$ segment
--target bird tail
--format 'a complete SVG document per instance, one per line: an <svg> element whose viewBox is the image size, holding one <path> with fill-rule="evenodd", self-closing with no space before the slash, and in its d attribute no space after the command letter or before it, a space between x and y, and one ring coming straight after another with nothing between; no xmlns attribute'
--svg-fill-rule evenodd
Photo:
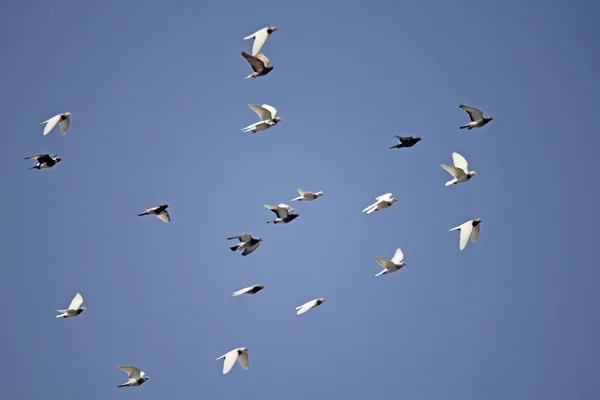
<svg viewBox="0 0 600 400"><path fill-rule="evenodd" d="M229 248L233 251L236 251L239 247L239 245L236 245Z"/></svg>
<svg viewBox="0 0 600 400"><path fill-rule="evenodd" d="M383 275L387 273L387 270L385 269L383 270L374 276L377 277L381 275Z"/></svg>
<svg viewBox="0 0 600 400"><path fill-rule="evenodd" d="M460 126L459 129L463 129L468 128L468 125L462 125L464 126Z"/></svg>
<svg viewBox="0 0 600 400"><path fill-rule="evenodd" d="M254 77L254 73L253 73L249 75L244 78L245 79L255 78Z"/></svg>
<svg viewBox="0 0 600 400"><path fill-rule="evenodd" d="M274 223L274 221L267 221L266 223L268 224L269 223Z"/></svg>
<svg viewBox="0 0 600 400"><path fill-rule="evenodd" d="M289 200L292 201L301 201L303 198L303 196L298 196L300 197L297 197L293 199Z"/></svg>
<svg viewBox="0 0 600 400"><path fill-rule="evenodd" d="M117 386L119 388L128 386L128 384L126 383L122 384L121 384Z"/></svg>
<svg viewBox="0 0 600 400"><path fill-rule="evenodd" d="M143 212L143 213L138 214L138 216L143 216L151 214L148 212Z"/></svg>
<svg viewBox="0 0 600 400"><path fill-rule="evenodd" d="M35 169L39 169L41 168L37 165L35 166L34 166L28 169L31 169L29 170Z"/></svg>
<svg viewBox="0 0 600 400"><path fill-rule="evenodd" d="M457 183L457 181L458 180L455 179L451 180L445 183L446 188L447 187Z"/></svg>

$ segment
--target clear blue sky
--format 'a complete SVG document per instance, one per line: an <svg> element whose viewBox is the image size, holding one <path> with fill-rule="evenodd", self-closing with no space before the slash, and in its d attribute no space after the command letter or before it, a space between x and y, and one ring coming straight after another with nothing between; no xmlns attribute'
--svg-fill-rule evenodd
<svg viewBox="0 0 600 400"><path fill-rule="evenodd" d="M4 1L0 6L0 43L2 50L0 97L4 118L1 136L3 205L0 354L2 399L264 399L446 399L469 400L592 399L598 397L599 271L592 245L598 244L597 120L599 100L598 2L536 1L317 1L289 2L257 1ZM241 39L266 25L279 27L263 50L277 68L267 77L243 80L252 71L239 52L251 50L251 42ZM288 225L266 225L273 216L263 205L289 202L299 188L325 192L316 202L294 204L301 216ZM268 132L245 134L240 129L258 120L247 103L274 105L285 120ZM439 165L450 162L453 150L464 155L478 175L467 184L445 188L449 175ZM459 252L458 233L447 230L477 216L484 218L479 242ZM230 251L226 237L249 232L265 239L260 248L248 258ZM249 348L250 370L237 366L225 377L218 356L241 345ZM73 114L69 134L42 136L41 121L68 110ZM404 250L407 266L397 273L375 278L380 269L373 256L391 257L398 246ZM457 128L469 120L458 104L472 105L495 117L485 128L468 131ZM139 388L116 389L126 379L116 364L138 365L152 378ZM65 308L78 290L88 310L75 319L55 319L54 308ZM21 158L40 153L58 153L64 161L50 170L27 170L35 162ZM359 212L386 191L400 200L391 209L369 215ZM145 208L169 202L172 224L136 215ZM395 134L423 136L423 141L411 149L389 150ZM328 302L300 317L293 308L319 296ZM254 284L266 285L258 295L232 298L232 291Z"/></svg>

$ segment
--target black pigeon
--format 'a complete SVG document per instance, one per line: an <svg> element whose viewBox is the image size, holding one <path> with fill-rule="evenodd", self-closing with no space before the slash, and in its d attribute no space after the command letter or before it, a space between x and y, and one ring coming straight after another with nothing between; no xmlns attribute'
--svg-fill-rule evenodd
<svg viewBox="0 0 600 400"><path fill-rule="evenodd" d="M390 147L390 149L407 147L406 148L414 146L417 143L423 139L420 137L413 137L411 136L407 137L403 137L396 135L395 137L400 141L397 145Z"/></svg>
<svg viewBox="0 0 600 400"><path fill-rule="evenodd" d="M39 164L30 168L31 169L35 169L50 168L60 162L63 159L57 155L42 154L40 155L36 155L24 158L24 160L35 158Z"/></svg>

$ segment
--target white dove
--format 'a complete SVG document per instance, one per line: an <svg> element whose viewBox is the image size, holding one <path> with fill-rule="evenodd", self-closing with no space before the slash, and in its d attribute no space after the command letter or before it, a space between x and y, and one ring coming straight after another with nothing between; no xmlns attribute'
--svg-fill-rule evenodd
<svg viewBox="0 0 600 400"><path fill-rule="evenodd" d="M469 181L471 178L477 174L477 171L468 171L468 163L464 157L457 152L453 152L452 154L454 166L444 165L446 164L441 164L441 167L451 174L455 178L445 183L445 186L448 186Z"/></svg>
<svg viewBox="0 0 600 400"><path fill-rule="evenodd" d="M494 117L483 117L483 114L481 110L461 104L459 107L468 113L470 118L471 122L458 128L463 129L467 128L469 130L482 127L491 121Z"/></svg>
<svg viewBox="0 0 600 400"><path fill-rule="evenodd" d="M64 113L56 115L53 117L41 123L43 126L45 123L45 127L43 133L44 136L48 134L56 125L58 122L62 136L66 135L70 125L70 118L72 114L69 112Z"/></svg>
<svg viewBox="0 0 600 400"><path fill-rule="evenodd" d="M224 355L216 359L217 360L224 359L223 372L222 370L223 375L227 374L233 367L237 359L243 368L247 370L249 368L248 349L244 347L241 348L233 349Z"/></svg>
<svg viewBox="0 0 600 400"><path fill-rule="evenodd" d="M300 195L300 196L290 200L293 201L311 201L316 199L319 197L323 196L323 192L322 191L316 192L308 192L301 190L303 189L298 188L297 190Z"/></svg>
<svg viewBox="0 0 600 400"><path fill-rule="evenodd" d="M460 225L449 230L450 231L460 230L460 243L459 247L461 251L465 248L470 238L473 243L477 241L480 231L480 224L482 221L481 217L476 219L468 221Z"/></svg>
<svg viewBox="0 0 600 400"><path fill-rule="evenodd" d="M233 292L233 297L235 297L239 296L243 294L255 294L264 289L264 285L253 285L239 290L235 292Z"/></svg>
<svg viewBox="0 0 600 400"><path fill-rule="evenodd" d="M273 32L278 31L277 27L266 27L244 38L244 40L254 39L253 47L252 51L252 55L255 56L260 53L262 48L270 37Z"/></svg>
<svg viewBox="0 0 600 400"><path fill-rule="evenodd" d="M389 208L393 203L397 202L397 199L392 197L392 193L387 193L376 198L377 201L371 205L365 208L362 212L366 212L367 214L384 209Z"/></svg>
<svg viewBox="0 0 600 400"><path fill-rule="evenodd" d="M140 386L150 378L146 374L138 368L133 366L123 365L117 365L117 368L127 373L128 375L128 382L118 385L117 387L121 387Z"/></svg>
<svg viewBox="0 0 600 400"><path fill-rule="evenodd" d="M242 129L243 132L248 132L255 133L258 131L264 131L278 124L284 118L276 116L277 110L273 107L267 104L264 104L261 106L253 104L248 104L249 107L257 114L260 119L260 121Z"/></svg>
<svg viewBox="0 0 600 400"><path fill-rule="evenodd" d="M297 315L301 315L309 310L318 306L327 300L324 298L319 298L310 301L302 305L295 308L297 311Z"/></svg>
<svg viewBox="0 0 600 400"><path fill-rule="evenodd" d="M69 309L57 310L56 311L62 314L56 316L56 318L64 318L73 317L77 316L87 309L85 307L81 307L82 303L83 303L83 299L80 293L77 293L72 300L68 308Z"/></svg>
<svg viewBox="0 0 600 400"><path fill-rule="evenodd" d="M375 275L376 277L384 274L396 272L407 264L402 261L404 257L402 250L399 247L391 260L386 260L376 255L375 258L380 265L385 269Z"/></svg>

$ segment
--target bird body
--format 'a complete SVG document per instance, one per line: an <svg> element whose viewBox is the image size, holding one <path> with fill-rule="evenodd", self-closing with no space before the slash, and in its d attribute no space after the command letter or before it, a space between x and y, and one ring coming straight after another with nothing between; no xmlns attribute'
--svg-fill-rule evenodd
<svg viewBox="0 0 600 400"><path fill-rule="evenodd" d="M241 53L244 58L248 61L254 72L244 78L247 79L251 78L254 79L261 76L264 76L271 72L274 68L274 66L270 65L270 61L265 55L260 53L255 56L249 54L242 51Z"/></svg>
<svg viewBox="0 0 600 400"><path fill-rule="evenodd" d="M492 120L493 120L493 117L484 117L482 112L478 109L461 104L459 107L468 113L470 118L471 122L458 128L462 129L466 129L470 130L474 128L479 128L484 126Z"/></svg>
<svg viewBox="0 0 600 400"><path fill-rule="evenodd" d="M457 152L453 152L452 154L454 166L445 165L444 163L440 166L453 176L453 179L445 183L445 186L450 186L455 184L462 183L469 181L473 176L477 175L477 171L468 171L468 163L464 157Z"/></svg>
<svg viewBox="0 0 600 400"><path fill-rule="evenodd" d="M245 37L244 36L244 40L254 39L253 47L252 51L252 55L255 56L260 53L261 50L266 43L269 38L270 38L271 34L278 30L276 27L266 27L261 29L254 33Z"/></svg>
<svg viewBox="0 0 600 400"><path fill-rule="evenodd" d="M395 137L399 140L399 143L395 145L390 147L390 149L399 148L405 148L412 147L423 139L420 137L414 137L410 136L408 137L404 137L396 135Z"/></svg>
<svg viewBox="0 0 600 400"><path fill-rule="evenodd" d="M388 208L398 200L392 197L392 193L387 193L376 198L376 202L362 210L362 212L366 212L367 214L384 209Z"/></svg>
<svg viewBox="0 0 600 400"><path fill-rule="evenodd" d="M459 247L461 251L465 248L470 238L472 243L476 243L480 232L480 224L482 221L481 217L476 219L468 221L456 227L450 229L450 231L460 230L460 238Z"/></svg>
<svg viewBox="0 0 600 400"><path fill-rule="evenodd" d="M247 370L249 367L248 349L244 347L240 348L234 349L223 355L217 358L216 360L224 359L224 363L222 372L224 376L226 374L233 368L236 359L242 367Z"/></svg>
<svg viewBox="0 0 600 400"><path fill-rule="evenodd" d="M241 235L232 237L228 237L227 240L239 239L239 243L229 248L233 251L243 250L242 256L246 256L250 254L256 250L259 246L263 239L261 238L254 238L249 234L245 234Z"/></svg>
<svg viewBox="0 0 600 400"><path fill-rule="evenodd" d="M35 169L50 168L62 161L62 158L57 155L41 154L40 155L36 155L24 158L26 160L34 158L37 160L38 164L29 169Z"/></svg>
<svg viewBox="0 0 600 400"><path fill-rule="evenodd" d="M382 271L375 275L376 277L382 275L395 272L402 268L406 263L402 261L404 257L402 250L399 247L391 260L387 260L382 258L378 256L375 256L376 261L384 268Z"/></svg>
<svg viewBox="0 0 600 400"><path fill-rule="evenodd" d="M67 134L70 124L70 118L72 114L68 112L56 115L40 124L45 125L43 133L44 136L48 134L53 130L57 123L59 124L59 127L63 136Z"/></svg>
<svg viewBox="0 0 600 400"><path fill-rule="evenodd" d="M170 216L167 210L166 210L169 206L169 204L163 204L147 209L143 212L137 215L140 216L150 215L152 214L154 215L162 221L165 222L170 222Z"/></svg>
<svg viewBox="0 0 600 400"><path fill-rule="evenodd" d="M308 192L304 191L300 188L297 189L297 190L300 196L297 197L293 199L290 200L293 201L312 201L324 195L322 191L316 192Z"/></svg>

